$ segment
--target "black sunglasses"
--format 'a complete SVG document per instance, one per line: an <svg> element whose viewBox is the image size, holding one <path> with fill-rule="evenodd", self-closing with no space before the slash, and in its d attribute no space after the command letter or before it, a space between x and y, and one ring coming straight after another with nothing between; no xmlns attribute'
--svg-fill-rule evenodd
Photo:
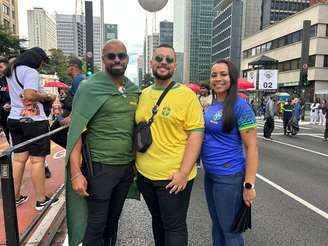
<svg viewBox="0 0 328 246"><path fill-rule="evenodd" d="M172 64L174 62L174 58L170 56L162 57L164 56L156 55L154 58L157 63L158 61L158 63L162 62L165 57L167 64Z"/></svg>
<svg viewBox="0 0 328 246"><path fill-rule="evenodd" d="M115 60L117 56L120 59L118 60L123 60L127 58L128 57L127 53L121 52L123 53L108 53L103 55L103 57L109 60Z"/></svg>

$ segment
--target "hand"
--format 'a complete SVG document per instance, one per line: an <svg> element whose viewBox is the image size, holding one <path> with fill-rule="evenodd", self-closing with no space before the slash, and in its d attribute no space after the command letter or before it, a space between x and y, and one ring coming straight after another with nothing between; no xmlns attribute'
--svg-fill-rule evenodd
<svg viewBox="0 0 328 246"><path fill-rule="evenodd" d="M168 178L168 179L172 181L164 188L169 189L170 189L170 194L174 193L177 194L181 191L183 191L186 187L188 180L188 175L185 175L179 171L179 172L174 173L173 175Z"/></svg>
<svg viewBox="0 0 328 246"><path fill-rule="evenodd" d="M6 111L10 111L11 107L12 106L8 103L6 103L5 105L4 103L3 109Z"/></svg>
<svg viewBox="0 0 328 246"><path fill-rule="evenodd" d="M243 192L243 198L244 202L248 207L251 206L252 203L256 196L256 190L254 189L244 189Z"/></svg>
<svg viewBox="0 0 328 246"><path fill-rule="evenodd" d="M72 180L72 187L74 191L80 195L80 196L85 197L89 196L90 195L86 192L87 188L87 181L83 175L82 172L80 175Z"/></svg>
<svg viewBox="0 0 328 246"><path fill-rule="evenodd" d="M71 118L72 117L68 116L66 117L58 123L60 123L60 125L64 126L65 125L69 125L71 122Z"/></svg>

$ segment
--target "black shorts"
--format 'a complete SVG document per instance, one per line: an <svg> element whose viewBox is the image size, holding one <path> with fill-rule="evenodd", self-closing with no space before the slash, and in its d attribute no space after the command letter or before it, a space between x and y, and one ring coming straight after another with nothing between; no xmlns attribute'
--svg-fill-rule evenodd
<svg viewBox="0 0 328 246"><path fill-rule="evenodd" d="M7 126L9 130L11 138L11 142L13 146L46 133L49 132L49 124L48 120L42 121L36 121L29 123L21 123L19 120L9 119L8 120ZM45 138L29 144L14 151L14 153L19 153L28 151L30 156L47 156L50 152L50 137L45 137Z"/></svg>

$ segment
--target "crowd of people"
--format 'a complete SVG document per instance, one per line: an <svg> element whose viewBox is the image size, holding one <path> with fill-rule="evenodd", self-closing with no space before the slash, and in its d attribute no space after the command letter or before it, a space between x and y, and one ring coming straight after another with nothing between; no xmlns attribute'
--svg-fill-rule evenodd
<svg viewBox="0 0 328 246"><path fill-rule="evenodd" d="M244 245L243 232L232 232L239 213L244 206L251 206L256 196L255 183L259 160L257 141L255 109L238 95L237 83L239 72L234 64L227 60L220 60L213 65L209 74L210 84L201 84L198 96L184 85L172 81L176 66L176 53L170 45L162 44L155 49L150 64L155 79L154 84L142 91L125 76L129 58L125 45L120 40L111 40L103 46L102 60L105 70L86 79L82 73L82 62L76 58L69 60L68 73L72 78L72 86L68 89L58 89L58 96L46 93L41 83L39 70L49 59L45 52L37 47L27 50L13 61L0 60L1 82L0 86L1 98L1 118L7 120L1 123L8 139L13 146L64 125L70 125L69 129L16 150L13 156L13 170L16 206L27 202L28 196L19 192L27 160L31 161L32 180L36 199L36 209L40 210L51 201L45 192L45 158L50 152L50 139L66 149L66 194L67 222L70 245L106 245L115 246L117 240L118 224L124 202L134 185L139 189L151 214L153 235L156 246L188 245L187 215L192 187L197 174L196 161L201 158L205 172L205 195L212 224L212 240L214 246ZM288 133L293 117L298 122L300 118L300 106L298 100L284 104L284 134ZM270 139L274 127L275 105L269 95L265 103L265 118L264 137ZM46 104L52 104L50 127ZM136 139L136 125L145 127L140 135ZM136 147L143 144L145 137L149 144L142 150Z"/></svg>

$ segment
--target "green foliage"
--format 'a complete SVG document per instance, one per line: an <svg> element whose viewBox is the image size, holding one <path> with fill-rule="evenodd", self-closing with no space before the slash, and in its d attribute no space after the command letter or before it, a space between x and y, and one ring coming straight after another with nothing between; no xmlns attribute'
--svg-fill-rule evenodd
<svg viewBox="0 0 328 246"><path fill-rule="evenodd" d="M42 73L49 74L56 74L59 78L59 80L68 84L70 84L72 78L68 76L67 71L68 66L68 62L71 57L72 56L65 56L62 50L58 49L52 49L51 48L49 57L50 59L49 63L44 66L42 70Z"/></svg>
<svg viewBox="0 0 328 246"><path fill-rule="evenodd" d="M25 41L21 39L20 39L9 30L4 28L0 26L0 56L8 57L10 56L14 56L18 55L23 48L20 46L20 42Z"/></svg>

